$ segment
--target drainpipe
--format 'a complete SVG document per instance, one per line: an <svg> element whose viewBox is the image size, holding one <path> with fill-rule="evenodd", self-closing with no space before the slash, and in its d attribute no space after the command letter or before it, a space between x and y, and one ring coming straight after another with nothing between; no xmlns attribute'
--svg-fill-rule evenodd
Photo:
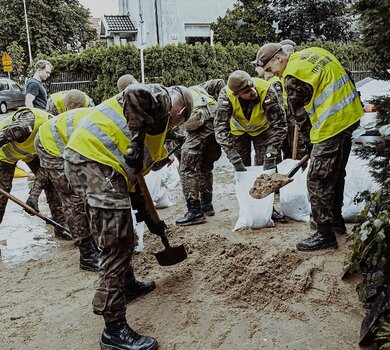
<svg viewBox="0 0 390 350"><path fill-rule="evenodd" d="M155 18L156 32L157 44L160 45L160 41L159 28L159 23L158 6L158 0L156 0L154 1L155 5Z"/></svg>
<svg viewBox="0 0 390 350"><path fill-rule="evenodd" d="M141 82L144 83L145 83L144 69L144 45L146 44L145 35L144 25L143 14L142 0L139 0L139 6L140 26L140 48L141 68Z"/></svg>

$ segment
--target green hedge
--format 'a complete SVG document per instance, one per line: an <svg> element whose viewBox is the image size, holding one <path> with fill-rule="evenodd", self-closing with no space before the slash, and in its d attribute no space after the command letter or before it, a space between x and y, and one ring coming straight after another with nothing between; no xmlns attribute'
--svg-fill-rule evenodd
<svg viewBox="0 0 390 350"><path fill-rule="evenodd" d="M230 73L237 69L247 70L250 74L255 75L254 67L249 62L255 58L259 46L250 44L235 45L231 43L226 46L219 44L212 46L207 43L199 44L193 45L183 44L151 47L144 50L145 74L146 83L160 83L166 86L181 84L189 86L214 78L222 78L226 80ZM53 78L58 81L59 72L70 72L74 74L87 75L94 83L86 91L97 103L116 94L116 80L123 74L133 74L140 82L140 51L132 45L122 46L113 46L106 48L90 48L79 54L70 54L47 57L54 65ZM358 44L342 45L330 42L317 41L313 44L328 49L338 57L343 64L353 62L361 63L366 62L368 55L362 46ZM304 45L298 48L308 47Z"/></svg>

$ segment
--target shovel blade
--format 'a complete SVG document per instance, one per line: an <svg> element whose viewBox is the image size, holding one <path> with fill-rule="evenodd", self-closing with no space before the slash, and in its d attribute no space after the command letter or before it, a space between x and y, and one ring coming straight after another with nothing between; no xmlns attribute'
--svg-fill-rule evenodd
<svg viewBox="0 0 390 350"><path fill-rule="evenodd" d="M162 251L158 252L154 254L160 266L169 266L177 264L183 261L187 258L187 253L185 248L183 244L182 245L175 247L171 247Z"/></svg>

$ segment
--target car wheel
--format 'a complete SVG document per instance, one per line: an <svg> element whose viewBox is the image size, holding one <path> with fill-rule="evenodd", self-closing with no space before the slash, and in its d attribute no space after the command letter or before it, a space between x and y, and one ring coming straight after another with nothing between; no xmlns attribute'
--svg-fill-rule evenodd
<svg viewBox="0 0 390 350"><path fill-rule="evenodd" d="M7 106L5 102L2 102L0 105L0 112L3 114L7 113Z"/></svg>

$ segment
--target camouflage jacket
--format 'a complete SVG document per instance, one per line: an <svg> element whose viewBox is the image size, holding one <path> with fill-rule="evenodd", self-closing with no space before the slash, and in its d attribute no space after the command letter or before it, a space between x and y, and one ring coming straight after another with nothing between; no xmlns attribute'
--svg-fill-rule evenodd
<svg viewBox="0 0 390 350"><path fill-rule="evenodd" d="M12 123L9 124L0 129L0 147L12 141L21 142L25 141L30 136L32 131L34 128L35 120L35 116L31 111L27 110L23 110L14 114Z"/></svg>
<svg viewBox="0 0 390 350"><path fill-rule="evenodd" d="M267 151L276 155L281 147L287 131L286 116L282 105L279 100L275 89L271 86L268 91L262 106L265 112L269 125L269 135ZM234 136L231 132L230 125L230 121L233 111L232 105L227 94L226 88L223 88L220 93L218 100L217 111L214 121L214 127L216 139L226 153L228 158L233 165L242 159L234 146ZM260 98L258 96L255 100L247 101L241 99L239 100L245 116L249 119L255 105L260 102Z"/></svg>
<svg viewBox="0 0 390 350"><path fill-rule="evenodd" d="M294 117L295 121L299 126L300 135L304 143L310 143L310 131L312 126L308 115L304 107L311 100L313 93L313 89L311 85L304 82L296 78L291 76L286 76L284 82L285 88L287 96L287 103L288 107L287 115Z"/></svg>

